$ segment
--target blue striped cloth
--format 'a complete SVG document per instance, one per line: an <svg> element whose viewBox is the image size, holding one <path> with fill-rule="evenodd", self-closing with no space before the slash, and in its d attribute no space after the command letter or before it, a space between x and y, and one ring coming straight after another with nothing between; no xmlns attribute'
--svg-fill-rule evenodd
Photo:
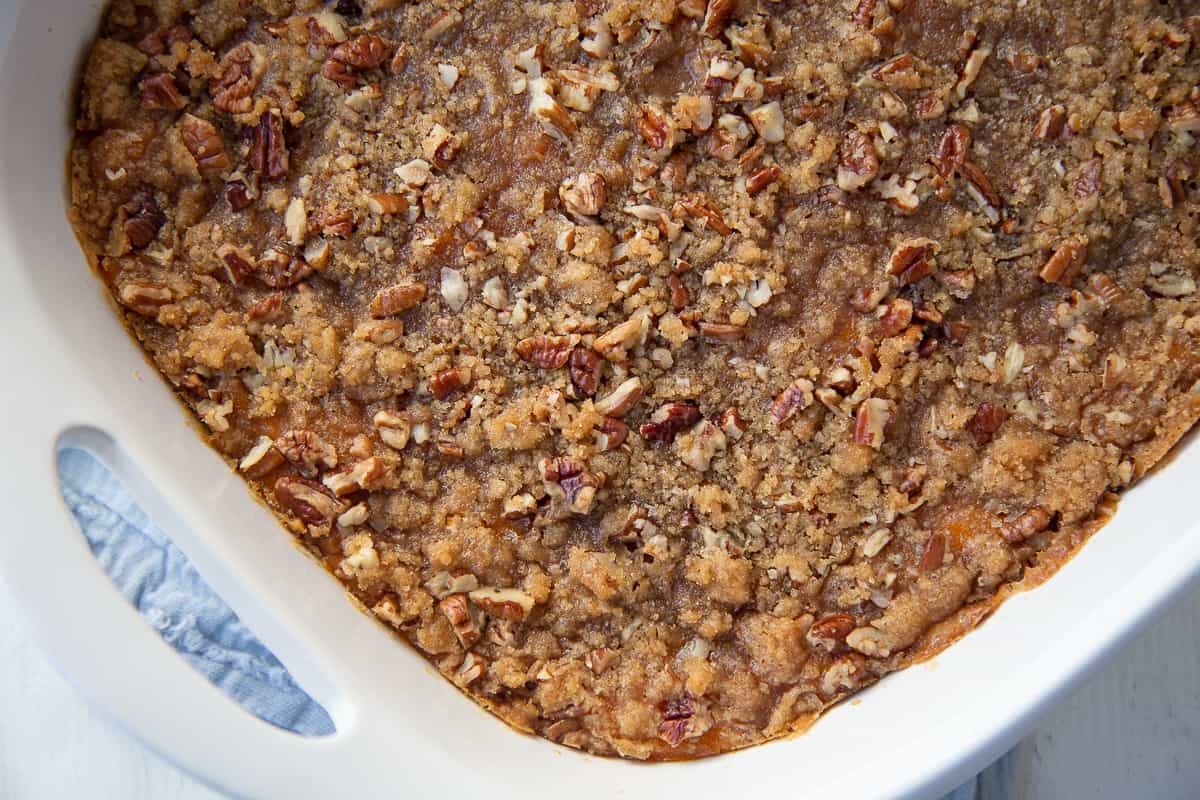
<svg viewBox="0 0 1200 800"><path fill-rule="evenodd" d="M59 454L58 469L64 498L95 555L119 589L142 616L189 663L251 713L276 726L310 737L334 733L334 724L326 711L299 687L286 669L208 586L188 560L134 502L121 483L87 452L68 448ZM950 794L943 800L978 800L1009 797L1012 783L1009 759L1005 758Z"/></svg>

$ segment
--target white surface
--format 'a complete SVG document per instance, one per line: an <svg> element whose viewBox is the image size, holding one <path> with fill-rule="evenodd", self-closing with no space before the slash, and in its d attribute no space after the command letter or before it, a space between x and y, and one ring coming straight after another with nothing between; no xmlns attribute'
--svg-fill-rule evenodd
<svg viewBox="0 0 1200 800"><path fill-rule="evenodd" d="M386 785L398 796L432 797L452 775L458 795L559 800L566 785L576 800L678 796L728 798L752 783L764 795L792 796L803 764L803 788L816 795L862 798L935 792L960 782L1029 731L1036 716L1067 693L1092 667L1200 573L1200 523L1188 502L1200 473L1200 447L1185 448L1171 466L1126 498L1118 517L1045 587L1007 602L986 625L927 666L905 671L834 711L805 737L704 762L654 767L588 757L510 732L430 673L428 665L347 603L336 584L306 561L234 474L181 423L181 411L116 321L95 281L81 280L81 258L64 218L59 186L69 133L70 82L75 70L65 54L81 51L93 28L98 0L6 0L0 3L0 107L21 111L0 116L0 317L9 346L0 350L0 374L36 381L38 392L0 391L0 409L8 420L0 488L0 507L20 509L24 522L0 526L0 573L30 617L40 642L90 700L158 750L217 783L257 796L322 797L365 794ZM63 431L87 438L213 587L331 714L339 731L332 737L304 741L245 716L158 639L115 591L70 523L53 486L53 444ZM863 752L872 753L872 771L860 769ZM894 721L905 720L905 735L897 740ZM61 749L50 737L44 752Z"/></svg>
<svg viewBox="0 0 1200 800"><path fill-rule="evenodd" d="M1133 797L1170 799L1195 797L1200 781L1200 762L1194 757L1200 745L1200 593L1189 594L1159 622L1125 646L1112 662L1049 713L1020 745L997 779L986 783L980 800L1114 800ZM85 797L100 800L216 800L222 796L184 774L95 714L53 669L29 637L25 622L16 619L12 604L0 594L0 741L0 796L8 800L54 800Z"/></svg>

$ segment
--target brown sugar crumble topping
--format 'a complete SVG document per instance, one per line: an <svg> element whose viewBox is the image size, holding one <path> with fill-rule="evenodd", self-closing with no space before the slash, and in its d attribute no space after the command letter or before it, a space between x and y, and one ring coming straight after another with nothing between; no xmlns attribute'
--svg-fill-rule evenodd
<svg viewBox="0 0 1200 800"><path fill-rule="evenodd" d="M801 729L838 700L950 644L1012 592L1045 579L1104 521L1112 496L1144 475L1200 415L1200 315L1196 136L1200 136L1200 19L1167 2L868 0L801 4L762 0L337 0L114 0L86 65L71 164L73 221L134 334L210 433L211 442L357 599L467 693L513 726L586 751L648 760L717 754Z"/></svg>

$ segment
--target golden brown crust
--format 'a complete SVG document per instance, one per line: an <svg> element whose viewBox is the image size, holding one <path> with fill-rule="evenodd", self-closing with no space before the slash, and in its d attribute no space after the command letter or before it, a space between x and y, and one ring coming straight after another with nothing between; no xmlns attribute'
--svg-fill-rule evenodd
<svg viewBox="0 0 1200 800"><path fill-rule="evenodd" d="M748 0L394 2L390 0L116 0L86 66L71 162L73 222L135 334L225 455L360 603L428 657L451 680L514 727L597 753L666 760L721 753L804 728L829 706L892 671L936 653L982 621L1009 594L1045 581L1103 521L1115 495L1145 474L1200 417L1200 306L1194 137L1200 134L1200 21L1165 3L1038 0L798 4Z"/></svg>

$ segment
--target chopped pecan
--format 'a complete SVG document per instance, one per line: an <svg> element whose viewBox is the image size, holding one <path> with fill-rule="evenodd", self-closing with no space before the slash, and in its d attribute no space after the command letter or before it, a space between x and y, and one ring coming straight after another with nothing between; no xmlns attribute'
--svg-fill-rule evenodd
<svg viewBox="0 0 1200 800"><path fill-rule="evenodd" d="M606 183L602 175L594 172L584 172L575 177L564 180L559 189L559 197L568 213L580 217L593 217L601 212L607 198Z"/></svg>
<svg viewBox="0 0 1200 800"><path fill-rule="evenodd" d="M1087 236L1077 235L1064 240L1047 261L1040 271L1039 276L1043 281L1069 287L1082 269L1085 260L1088 241Z"/></svg>
<svg viewBox="0 0 1200 800"><path fill-rule="evenodd" d="M1042 111L1032 133L1035 138L1043 140L1056 140L1064 138L1068 134L1066 109L1063 105L1055 104Z"/></svg>
<svg viewBox="0 0 1200 800"><path fill-rule="evenodd" d="M584 347L576 347L569 356L569 371L571 383L577 397L592 397L598 389L600 379L601 361L598 355L594 351Z"/></svg>
<svg viewBox="0 0 1200 800"><path fill-rule="evenodd" d="M225 195L231 209L236 212L243 210L251 205L253 201L249 188L244 179L239 178L228 181L225 186Z"/></svg>
<svg viewBox="0 0 1200 800"><path fill-rule="evenodd" d="M469 600L493 617L519 622L524 621L529 615L535 604L535 600L529 593L513 588L481 587L468 593Z"/></svg>
<svg viewBox="0 0 1200 800"><path fill-rule="evenodd" d="M251 305L247 310L246 314L248 319L254 321L267 321L276 319L282 310L283 302L282 295L277 292L269 295Z"/></svg>
<svg viewBox="0 0 1200 800"><path fill-rule="evenodd" d="M615 449L624 443L628 435L629 429L625 423L615 418L605 417L598 427L596 439L597 447L602 451L609 451Z"/></svg>
<svg viewBox="0 0 1200 800"><path fill-rule="evenodd" d="M124 213L123 231L131 249L138 250L143 249L154 240L167 220L166 216L159 206L153 194L148 191L138 191L120 208Z"/></svg>
<svg viewBox="0 0 1200 800"><path fill-rule="evenodd" d="M873 17L878 0L859 0L851 16L851 21L855 26L866 29L871 27Z"/></svg>
<svg viewBox="0 0 1200 800"><path fill-rule="evenodd" d="M771 416L774 421L781 424L791 418L796 413L806 408L812 404L814 397L814 384L809 379L801 378L791 383L773 402L770 411Z"/></svg>
<svg viewBox="0 0 1200 800"><path fill-rule="evenodd" d="M672 215L676 217L688 217L724 236L730 235L733 229L726 223L719 209L707 195L697 194L683 197L675 201L672 210Z"/></svg>
<svg viewBox="0 0 1200 800"><path fill-rule="evenodd" d="M938 246L934 240L926 238L903 239L893 250L888 263L888 274L895 276L901 287L910 285L934 273L935 269L932 258Z"/></svg>
<svg viewBox="0 0 1200 800"><path fill-rule="evenodd" d="M263 114L258 125L255 129L253 141L249 156L251 166L258 174L271 179L283 178L287 175L289 167L289 154L284 137L283 118L278 110L273 109Z"/></svg>
<svg viewBox="0 0 1200 800"><path fill-rule="evenodd" d="M157 315L158 308L171 302L174 296L169 288L161 284L143 281L131 281L123 284L119 292L119 298L122 304L143 315L152 317Z"/></svg>
<svg viewBox="0 0 1200 800"><path fill-rule="evenodd" d="M648 316L634 316L629 319L617 325L595 339L593 343L593 349L610 361L622 362L626 360L627 351L637 345L648 331L650 326Z"/></svg>
<svg viewBox="0 0 1200 800"><path fill-rule="evenodd" d="M441 371L430 380L430 388L437 400L443 400L456 392L463 390L470 385L472 378L471 370L467 368L452 368Z"/></svg>
<svg viewBox="0 0 1200 800"><path fill-rule="evenodd" d="M991 222L998 222L1000 218L999 211L1003 206L1003 201L996 191L991 181L981 168L967 159L957 168L966 180L968 192L972 194Z"/></svg>
<svg viewBox="0 0 1200 800"><path fill-rule="evenodd" d="M311 275L312 270L302 257L280 250L272 249L265 252L255 265L255 276L270 288L278 289L289 288L296 285Z"/></svg>
<svg viewBox="0 0 1200 800"><path fill-rule="evenodd" d="M146 77L140 84L139 90L142 106L147 109L156 110L170 110L177 111L183 109L187 104L187 100L180 93L175 83L173 76L167 73L163 73Z"/></svg>
<svg viewBox="0 0 1200 800"><path fill-rule="evenodd" d="M353 72L377 68L388 56L390 47L387 42L377 35L365 34L349 40L337 46L332 52L322 68L322 75L345 88L353 86L355 82Z"/></svg>
<svg viewBox="0 0 1200 800"><path fill-rule="evenodd" d="M881 448L885 437L885 431L891 420L891 404L887 400L880 398L867 398L860 405L856 413L854 436L854 443L869 446L877 450Z"/></svg>
<svg viewBox="0 0 1200 800"><path fill-rule="evenodd" d="M858 130L851 127L843 137L840 153L840 161L837 172L837 186L844 191L856 191L871 182L879 173L880 165L878 155L873 140Z"/></svg>
<svg viewBox="0 0 1200 800"><path fill-rule="evenodd" d="M918 567L921 573L931 572L942 566L945 557L946 543L946 536L941 532L932 532L922 552Z"/></svg>
<svg viewBox="0 0 1200 800"><path fill-rule="evenodd" d="M405 195L390 193L370 194L367 199L367 206L371 213L384 216L398 215L407 212L410 203Z"/></svg>
<svg viewBox="0 0 1200 800"><path fill-rule="evenodd" d="M312 431L305 430L289 430L275 440L275 446L286 459L293 464L305 478L314 478L321 470L336 468L338 461L336 450Z"/></svg>
<svg viewBox="0 0 1200 800"><path fill-rule="evenodd" d="M518 355L522 360L532 363L542 369L557 369L566 365L576 344L577 337L571 336L558 336L536 335L521 340L517 343L515 348Z"/></svg>
<svg viewBox="0 0 1200 800"><path fill-rule="evenodd" d="M319 485L300 478L286 476L278 479L274 485L274 494L278 503L306 523L317 525L328 522L341 513L344 509L343 504L326 494Z"/></svg>
<svg viewBox="0 0 1200 800"><path fill-rule="evenodd" d="M468 650L476 644L481 637L481 631L471 611L466 594L451 594L439 601L438 608L448 621L462 647Z"/></svg>
<svg viewBox="0 0 1200 800"><path fill-rule="evenodd" d="M739 413L736 407L730 407L723 412L717 419L717 424L725 434L727 438L733 441L739 441L744 434L746 429L746 425Z"/></svg>
<svg viewBox="0 0 1200 800"><path fill-rule="evenodd" d="M637 125L638 131L646 145L655 150L661 150L674 143L674 130L673 125L667 115L659 108L649 105L642 105L639 110Z"/></svg>
<svg viewBox="0 0 1200 800"><path fill-rule="evenodd" d="M688 466L702 473L708 470L714 457L727 449L727 438L721 428L709 420L703 419L680 439L680 458Z"/></svg>
<svg viewBox="0 0 1200 800"><path fill-rule="evenodd" d="M1116 281L1107 274L1102 272L1096 272L1089 276L1088 281L1089 285L1107 306L1111 306L1120 301L1124 296L1124 291Z"/></svg>
<svg viewBox="0 0 1200 800"><path fill-rule="evenodd" d="M632 409L644 393L644 387L640 378L634 377L623 382L611 393L605 397L595 402L595 410L606 416L616 418L622 416Z"/></svg>
<svg viewBox="0 0 1200 800"><path fill-rule="evenodd" d="M377 457L372 456L357 463L347 471L328 474L323 478L322 482L337 498L360 491L374 488L383 477L385 473L383 462Z"/></svg>
<svg viewBox="0 0 1200 800"><path fill-rule="evenodd" d="M731 340L741 338L745 333L745 326L726 323L722 323L706 321L702 321L698 323L701 334L710 338L722 340Z"/></svg>
<svg viewBox="0 0 1200 800"><path fill-rule="evenodd" d="M1053 517L1042 506L1034 506L1023 513L1010 523L1001 528L1001 534L1005 540L1014 544L1022 542L1036 534L1049 528Z"/></svg>
<svg viewBox="0 0 1200 800"><path fill-rule="evenodd" d="M255 268L254 259L245 248L240 248L230 244L224 244L219 247L216 252L217 257L221 260L225 268L226 274L231 284L239 284L254 273Z"/></svg>
<svg viewBox="0 0 1200 800"><path fill-rule="evenodd" d="M224 141L218 129L210 122L190 114L184 114L180 119L179 126L181 138L185 146L196 162L198 171L203 175L221 174L230 168L231 162L226 150Z"/></svg>
<svg viewBox="0 0 1200 800"><path fill-rule="evenodd" d="M685 188L689 170L689 156L684 152L677 152L670 157L660 171L660 176L664 184L675 191L679 191Z"/></svg>
<svg viewBox="0 0 1200 800"><path fill-rule="evenodd" d="M995 434L1009 417L1009 412L1003 407L984 402L977 409L974 415L967 425L967 429L978 447L983 447L992 441Z"/></svg>
<svg viewBox="0 0 1200 800"><path fill-rule="evenodd" d="M670 295L669 299L672 310L677 311L683 310L687 305L689 301L689 294L687 289L682 280L678 275L673 274L668 277L668 283L670 291Z"/></svg>
<svg viewBox="0 0 1200 800"><path fill-rule="evenodd" d="M726 26L736 6L737 0L708 0L701 28L704 35L713 38L719 37Z"/></svg>
<svg viewBox="0 0 1200 800"><path fill-rule="evenodd" d="M1072 188L1073 195L1076 199L1083 200L1095 195L1099 192L1101 185L1101 178L1102 160L1098 158L1093 158L1081 165L1076 175Z"/></svg>
<svg viewBox="0 0 1200 800"><path fill-rule="evenodd" d="M701 412L696 405L685 402L672 402L663 405L653 413L649 421L641 425L639 431L642 437L648 441L659 443L672 443L680 432L691 427L701 419Z"/></svg>
<svg viewBox="0 0 1200 800"><path fill-rule="evenodd" d="M266 436L261 436L254 445L239 462L238 468L249 478L254 479L262 478L284 463L284 457L274 445L273 440Z"/></svg>
<svg viewBox="0 0 1200 800"><path fill-rule="evenodd" d="M884 315L879 318L879 334L881 338L888 338L897 335L906 329L912 321L914 307L911 300L897 297L886 303Z"/></svg>
<svg viewBox="0 0 1200 800"><path fill-rule="evenodd" d="M564 457L544 458L540 463L545 488L551 497L565 504L569 511L576 514L586 514L591 509L597 490L603 486L605 479L603 473L590 473L581 462Z"/></svg>
<svg viewBox="0 0 1200 800"><path fill-rule="evenodd" d="M232 114L246 113L253 109L252 95L266 69L267 63L258 46L250 42L243 42L232 49L221 60L217 75L210 88L214 106L220 110Z"/></svg>
<svg viewBox="0 0 1200 800"><path fill-rule="evenodd" d="M746 190L748 194L753 195L757 194L765 189L771 184L779 180L782 173L779 165L771 165L763 167L749 175L746 179Z"/></svg>
<svg viewBox="0 0 1200 800"><path fill-rule="evenodd" d="M855 618L850 614L842 612L837 612L828 615L813 623L806 635L806 639L812 646L824 649L828 652L834 652L844 646L846 637L857 625Z"/></svg>
<svg viewBox="0 0 1200 800"><path fill-rule="evenodd" d="M939 143L934 155L934 162L940 175L945 178L949 178L952 173L964 163L970 146L971 135L969 129L960 124L953 124L947 127Z"/></svg>
<svg viewBox="0 0 1200 800"><path fill-rule="evenodd" d="M370 304L370 309L371 316L377 319L398 315L414 308L423 301L427 293L427 289L423 284L413 283L402 283L380 290Z"/></svg>
<svg viewBox="0 0 1200 800"><path fill-rule="evenodd" d="M412 426L409 417L387 411L379 411L373 417L373 423L377 429L380 439L389 446L397 450L403 450L407 445L411 436Z"/></svg>

